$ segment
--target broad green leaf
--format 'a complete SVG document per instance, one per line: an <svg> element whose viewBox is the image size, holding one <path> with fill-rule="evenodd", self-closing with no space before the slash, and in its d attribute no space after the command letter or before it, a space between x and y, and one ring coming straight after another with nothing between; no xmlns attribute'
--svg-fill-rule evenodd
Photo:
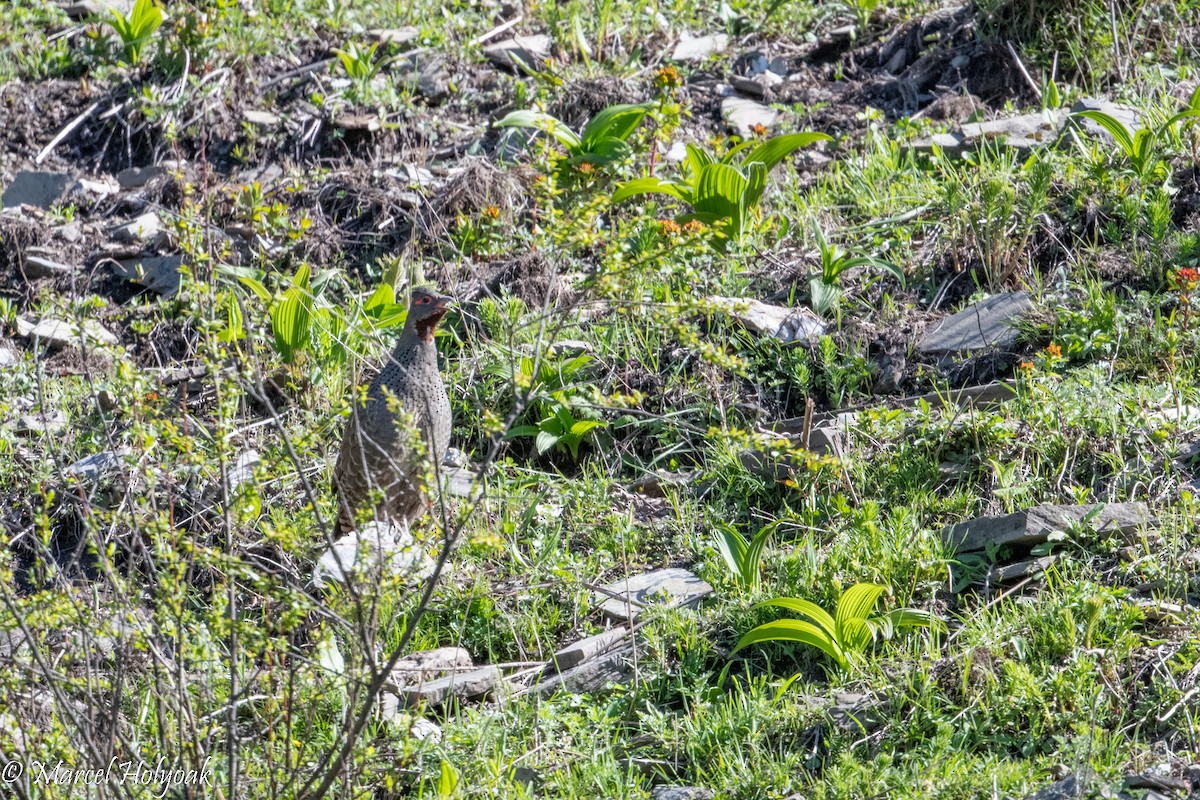
<svg viewBox="0 0 1200 800"><path fill-rule="evenodd" d="M546 431L540 431L536 438L536 448L539 455L544 454L555 446L558 442L560 437L553 433Z"/></svg>
<svg viewBox="0 0 1200 800"><path fill-rule="evenodd" d="M573 423L569 429L569 433L574 436L581 437L585 435L596 428L600 427L605 423L595 420L578 420Z"/></svg>
<svg viewBox="0 0 1200 800"><path fill-rule="evenodd" d="M270 304L272 300L272 295L261 282L255 278L248 275L241 275L238 279L241 284L248 288L265 304Z"/></svg>
<svg viewBox="0 0 1200 800"><path fill-rule="evenodd" d="M866 583L858 583L845 590L838 602L836 610L836 626L835 631L840 639L848 620L864 620L870 617L881 595L886 591L885 587L876 584Z"/></svg>
<svg viewBox="0 0 1200 800"><path fill-rule="evenodd" d="M632 151L630 147L625 141L612 137L604 137L594 141L590 147L586 146L570 159L572 164L587 163L602 166L622 160L628 157Z"/></svg>
<svg viewBox="0 0 1200 800"><path fill-rule="evenodd" d="M757 208L766 188L768 171L764 164L752 162L744 167L747 181L747 187L742 199L743 222L749 213Z"/></svg>
<svg viewBox="0 0 1200 800"><path fill-rule="evenodd" d="M1132 158L1136 152L1132 133L1126 125L1109 114L1094 110L1088 110L1080 112L1075 115L1090 119L1098 124L1108 132L1126 156Z"/></svg>
<svg viewBox="0 0 1200 800"><path fill-rule="evenodd" d="M886 619L890 625L899 630L918 628L927 628L939 632L945 630L945 624L942 620L926 611L908 608L904 608L891 611L877 619L877 621Z"/></svg>
<svg viewBox="0 0 1200 800"><path fill-rule="evenodd" d="M649 194L665 194L685 202L691 202L688 193L677 184L654 177L645 177L628 182L621 186L612 196L611 202L615 204L631 197Z"/></svg>
<svg viewBox="0 0 1200 800"><path fill-rule="evenodd" d="M718 549L730 570L740 581L745 581L744 566L749 548L749 544L741 533L729 525L721 524L718 528L716 543Z"/></svg>
<svg viewBox="0 0 1200 800"><path fill-rule="evenodd" d="M395 304L395 295L393 287L386 283L381 283L364 304L363 308L366 312L380 306L387 306Z"/></svg>
<svg viewBox="0 0 1200 800"><path fill-rule="evenodd" d="M817 647L833 659L843 669L849 668L848 660L834 639L815 625L804 620L783 619L757 626L741 637L733 650L731 655L751 645L767 642L795 642Z"/></svg>
<svg viewBox="0 0 1200 800"><path fill-rule="evenodd" d="M717 162L716 160L707 152L692 144L687 144L685 147L687 155L685 162L689 173L692 177L693 181L697 180L704 167Z"/></svg>
<svg viewBox="0 0 1200 800"><path fill-rule="evenodd" d="M611 106L600 111L587 123L580 135L581 149L585 152L594 150L598 142L607 138L617 139L622 142L628 138L641 122L653 106L650 102L641 104L622 104Z"/></svg>
<svg viewBox="0 0 1200 800"><path fill-rule="evenodd" d="M302 349L309 343L311 336L311 322L312 300L308 287L310 275L310 266L302 263L293 279L292 284L272 310L271 317L275 342L285 361L290 362L294 359L296 352Z"/></svg>
<svg viewBox="0 0 1200 800"><path fill-rule="evenodd" d="M757 590L760 580L760 567L762 556L767 542L774 530L774 525L767 525L762 527L751 541L745 554L744 569L748 574L744 576L748 585Z"/></svg>
<svg viewBox="0 0 1200 800"><path fill-rule="evenodd" d="M567 125L556 118L543 112L531 109L512 111L500 120L494 123L493 127L525 127L540 130L554 137L574 154L580 148L581 140Z"/></svg>
<svg viewBox="0 0 1200 800"><path fill-rule="evenodd" d="M768 172L794 151L819 141L832 140L828 134L815 132L805 132L774 137L757 146L746 155L742 161L743 165L756 162L764 165Z"/></svg>
<svg viewBox="0 0 1200 800"><path fill-rule="evenodd" d="M542 431L537 426L531 425L523 425L510 428L505 438L510 440L516 438L537 436Z"/></svg>
<svg viewBox="0 0 1200 800"><path fill-rule="evenodd" d="M820 316L824 317L839 305L842 295L842 289L837 283L827 282L820 276L815 275L809 278L809 290L812 309Z"/></svg>
<svg viewBox="0 0 1200 800"><path fill-rule="evenodd" d="M748 185L747 179L735 168L722 164L712 164L703 168L698 179L692 205L697 212L716 215L720 218L735 219L740 215L741 202Z"/></svg>
<svg viewBox="0 0 1200 800"><path fill-rule="evenodd" d="M859 618L852 618L844 621L838 634L838 642L847 653L857 653L865 649L875 636L875 630L866 620Z"/></svg>
<svg viewBox="0 0 1200 800"><path fill-rule="evenodd" d="M836 636L836 624L834 618L820 606L810 601L799 598L780 597L759 604L755 607L772 606L780 607L810 617L832 638Z"/></svg>

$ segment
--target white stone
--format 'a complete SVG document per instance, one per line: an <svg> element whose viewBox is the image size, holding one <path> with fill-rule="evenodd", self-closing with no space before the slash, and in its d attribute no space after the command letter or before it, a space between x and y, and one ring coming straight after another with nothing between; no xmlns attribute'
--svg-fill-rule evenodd
<svg viewBox="0 0 1200 800"><path fill-rule="evenodd" d="M825 334L825 326L811 310L801 307L793 308L770 305L755 299L713 296L708 299L717 307L729 314L753 332L774 337L784 342L803 341L813 341Z"/></svg>
<svg viewBox="0 0 1200 800"><path fill-rule="evenodd" d="M672 60L682 62L699 62L726 50L728 43L728 36L724 34L717 34L694 37L684 32L672 53Z"/></svg>
<svg viewBox="0 0 1200 800"><path fill-rule="evenodd" d="M756 135L755 129L759 126L769 129L774 125L779 115L776 110L750 99L734 96L724 98L721 104L721 111L722 117L742 138L750 138Z"/></svg>
<svg viewBox="0 0 1200 800"><path fill-rule="evenodd" d="M339 540L321 556L314 570L313 580L316 585L323 586L328 582L348 583L351 579L370 580L379 571L403 576L408 583L417 583L431 576L435 566L432 558L414 539L407 528L386 522L370 522L360 531L355 531Z"/></svg>

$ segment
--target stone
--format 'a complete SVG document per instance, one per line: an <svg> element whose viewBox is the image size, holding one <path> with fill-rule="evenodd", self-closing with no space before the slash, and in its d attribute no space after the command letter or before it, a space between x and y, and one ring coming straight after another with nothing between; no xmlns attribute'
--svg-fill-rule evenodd
<svg viewBox="0 0 1200 800"><path fill-rule="evenodd" d="M713 790L701 787L659 786L652 790L652 800L712 800L716 796Z"/></svg>
<svg viewBox="0 0 1200 800"><path fill-rule="evenodd" d="M922 403L928 404L931 408L956 407L966 409L978 409L991 408L1015 398L1017 394L1015 383L1008 381L997 381L991 383L958 389L953 389L902 398L899 402L902 406L909 407L916 406Z"/></svg>
<svg viewBox="0 0 1200 800"><path fill-rule="evenodd" d="M1153 770L1126 776L1123 781L1123 790L1148 790L1152 792L1179 793L1190 793L1191 785L1188 780L1174 777L1169 774L1170 765L1161 765L1161 770Z"/></svg>
<svg viewBox="0 0 1200 800"><path fill-rule="evenodd" d="M890 708L890 702L885 699L879 699L867 694L851 692L835 692L834 697L834 704L827 713L832 723L839 729L848 733L866 735L883 726L886 721L886 715Z"/></svg>
<svg viewBox="0 0 1200 800"><path fill-rule="evenodd" d="M114 345L118 343L118 338L93 320L85 320L81 329L76 323L50 318L45 318L33 325L19 318L18 323L18 332L24 337L35 340L41 340L49 346L79 345L81 337L91 343Z"/></svg>
<svg viewBox="0 0 1200 800"><path fill-rule="evenodd" d="M1041 575L1057 559L1052 555L1021 561L995 568L990 575L992 581L999 583L1009 583L1025 577Z"/></svg>
<svg viewBox="0 0 1200 800"><path fill-rule="evenodd" d="M551 659L551 664L556 671L561 672L571 669L604 653L619 645L628 635L628 629L624 627L618 627L580 640L557 651Z"/></svg>
<svg viewBox="0 0 1200 800"><path fill-rule="evenodd" d="M958 130L950 133L936 134L931 137L917 141L912 146L917 152L930 152L935 144L948 155L957 157L984 144L1006 146L1025 153L1040 147L1053 145L1059 140L1068 116L1065 111L1053 111L1027 114L987 121L963 124Z"/></svg>
<svg viewBox="0 0 1200 800"><path fill-rule="evenodd" d="M27 278L33 279L48 278L71 274L75 271L71 266L40 255L33 255L26 251L24 262L24 272Z"/></svg>
<svg viewBox="0 0 1200 800"><path fill-rule="evenodd" d="M744 94L759 98L764 97L769 89L776 87L784 82L784 78L773 72L767 71L755 77L736 76L731 79L731 84L735 90Z"/></svg>
<svg viewBox="0 0 1200 800"><path fill-rule="evenodd" d="M598 599L602 600L601 611L610 618L619 621L638 618L640 609L664 597L670 606L689 605L695 604L713 591L712 586L685 568L674 567L661 569L617 581L604 588L609 594L597 594ZM626 599L617 599L609 595L618 595Z"/></svg>
<svg viewBox="0 0 1200 800"><path fill-rule="evenodd" d="M68 419L65 413L60 410L23 415L18 418L14 430L17 435L30 436L41 434L54 435L61 432L67 425Z"/></svg>
<svg viewBox="0 0 1200 800"><path fill-rule="evenodd" d="M552 41L548 35L540 34L536 35L518 36L508 38L484 48L485 55L492 64L501 68L519 72L521 65L534 70L542 69L551 53Z"/></svg>
<svg viewBox="0 0 1200 800"><path fill-rule="evenodd" d="M110 267L114 275L139 284L169 299L178 291L181 281L180 269L184 266L183 255L169 255L137 258L111 262Z"/></svg>
<svg viewBox="0 0 1200 800"><path fill-rule="evenodd" d="M379 704L380 714L384 722L394 729L407 732L410 737L419 741L441 742L442 732L440 726L433 722L402 708L399 699L396 695L386 692L381 695Z"/></svg>
<svg viewBox="0 0 1200 800"><path fill-rule="evenodd" d="M674 472L656 471L642 476L630 483L628 487L629 491L652 498L666 498L668 495L667 488L678 489L686 488L694 482L699 473L695 471L685 472Z"/></svg>
<svg viewBox="0 0 1200 800"><path fill-rule="evenodd" d="M384 44L403 44L415 40L419 35L419 29L411 26L390 29L380 28L369 29L364 33L367 40Z"/></svg>
<svg viewBox="0 0 1200 800"><path fill-rule="evenodd" d="M111 238L119 242L130 244L143 243L155 237L162 229L160 220L157 214L153 212L147 212L140 215L129 222L114 228L110 231Z"/></svg>
<svg viewBox="0 0 1200 800"><path fill-rule="evenodd" d="M254 478L254 470L261 462L261 457L255 449L247 449L239 454L234 463L227 471L226 476L228 484L228 490L230 494L235 493L238 487Z"/></svg>
<svg viewBox="0 0 1200 800"><path fill-rule="evenodd" d="M401 708L411 708L424 704L432 706L440 706L453 699L469 699L482 697L492 692L502 682L500 668L488 665L472 672L452 674L441 679L410 687L400 687L396 693Z"/></svg>
<svg viewBox="0 0 1200 800"><path fill-rule="evenodd" d="M452 496L473 500L481 494L482 486L475 472L469 469L455 467L444 470L443 475L445 486L445 491Z"/></svg>
<svg viewBox="0 0 1200 800"><path fill-rule="evenodd" d="M624 684L633 677L632 659L633 647L626 646L595 659L589 660L567 671L544 676L534 687L539 696L545 698L560 690L580 694L604 691L614 685Z"/></svg>
<svg viewBox="0 0 1200 800"><path fill-rule="evenodd" d="M10 366L16 364L20 361L20 356L12 347L8 342L0 342L0 367Z"/></svg>
<svg viewBox="0 0 1200 800"><path fill-rule="evenodd" d="M90 195L97 199L102 199L118 193L121 188L119 183L114 179L107 177L101 177L97 179L82 177L75 182L70 191L70 195Z"/></svg>
<svg viewBox="0 0 1200 800"><path fill-rule="evenodd" d="M451 75L443 58L426 54L414 54L395 61L390 67L391 71L398 74L398 79L407 84L410 89L429 100L440 101L449 96Z"/></svg>
<svg viewBox="0 0 1200 800"><path fill-rule="evenodd" d="M121 464L123 458L130 454L131 450L127 446L116 450L110 450L92 454L76 461L64 469L64 473L69 476L95 481L111 472Z"/></svg>
<svg viewBox="0 0 1200 800"><path fill-rule="evenodd" d="M134 0L79 0L75 2L59 3L60 7L68 17L75 21L91 17L104 16L111 12L119 13L126 16L130 13L134 4Z"/></svg>
<svg viewBox="0 0 1200 800"><path fill-rule="evenodd" d="M374 573L382 571L402 576L411 584L419 583L433 574L434 566L432 558L413 538L407 527L384 522L373 521L335 542L319 559L314 569L313 582L320 588L329 582L346 583L353 579L370 580Z"/></svg>
<svg viewBox="0 0 1200 800"><path fill-rule="evenodd" d="M141 188L157 177L167 174L163 166L151 165L144 167L130 167L117 173L116 179L120 187L127 190Z"/></svg>
<svg viewBox="0 0 1200 800"><path fill-rule="evenodd" d="M774 337L784 342L813 342L825 333L825 326L811 310L802 307L792 308L770 305L754 299L713 296L707 299L715 306L724 310L753 332Z"/></svg>
<svg viewBox="0 0 1200 800"><path fill-rule="evenodd" d="M70 222L55 229L55 236L70 244L78 243L82 239L83 235L82 226L77 222Z"/></svg>
<svg viewBox="0 0 1200 800"><path fill-rule="evenodd" d="M1081 781L1081 777L1075 774L1071 774L1027 796L1024 800L1064 800L1084 796L1086 779Z"/></svg>
<svg viewBox="0 0 1200 800"><path fill-rule="evenodd" d="M751 99L734 96L723 98L721 105L721 117L740 136L744 139L749 139L758 135L759 128L768 130L774 125L778 117L778 111Z"/></svg>
<svg viewBox="0 0 1200 800"><path fill-rule="evenodd" d="M0 205L3 209L18 208L23 205L29 205L45 210L49 210L62 199L73 182L73 177L70 173L21 171L15 177L0 197Z"/></svg>
<svg viewBox="0 0 1200 800"><path fill-rule="evenodd" d="M1070 506L1066 505L1043 505L1001 516L983 517L945 527L941 535L948 548L957 553L985 550L989 546L1015 545L1032 546L1046 541L1052 532L1064 530L1069 524L1080 523L1088 514L1096 512L1087 525L1103 534L1129 533L1157 522L1144 503L1132 502Z"/></svg>
<svg viewBox="0 0 1200 800"><path fill-rule="evenodd" d="M454 674L473 670L475 666L472 656L465 648L449 646L440 648L412 653L400 659L392 669L390 687L397 690L402 687L419 685L426 682L446 676L447 673Z"/></svg>
<svg viewBox="0 0 1200 800"><path fill-rule="evenodd" d="M1022 291L994 295L971 306L941 321L923 336L918 346L920 352L927 355L956 356L983 349L1006 348L1014 343L1019 333L1014 323L1032 310L1033 305L1028 293Z"/></svg>
<svg viewBox="0 0 1200 800"><path fill-rule="evenodd" d="M724 34L717 34L694 37L684 33L672 52L671 60L682 62L701 62L717 54L725 51L728 45L728 36Z"/></svg>
<svg viewBox="0 0 1200 800"><path fill-rule="evenodd" d="M251 109L248 109L243 112L243 120L252 126L268 128L276 127L281 123L281 118L276 114L267 111Z"/></svg>

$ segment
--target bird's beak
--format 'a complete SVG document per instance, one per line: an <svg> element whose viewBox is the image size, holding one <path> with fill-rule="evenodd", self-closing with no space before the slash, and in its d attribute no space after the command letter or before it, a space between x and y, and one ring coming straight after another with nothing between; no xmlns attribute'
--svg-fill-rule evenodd
<svg viewBox="0 0 1200 800"><path fill-rule="evenodd" d="M434 311L444 312L450 310L453 305L453 297L446 295L439 295L434 298Z"/></svg>

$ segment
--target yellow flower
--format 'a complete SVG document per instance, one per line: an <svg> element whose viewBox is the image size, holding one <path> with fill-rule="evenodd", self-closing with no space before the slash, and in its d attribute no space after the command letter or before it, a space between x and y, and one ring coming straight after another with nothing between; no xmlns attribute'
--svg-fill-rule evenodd
<svg viewBox="0 0 1200 800"><path fill-rule="evenodd" d="M659 220L660 233L663 235L675 236L680 234L683 230L680 225L676 221L668 219Z"/></svg>
<svg viewBox="0 0 1200 800"><path fill-rule="evenodd" d="M1062 350L1060 346L1053 342L1046 346L1044 353L1050 358L1055 359L1062 357Z"/></svg>
<svg viewBox="0 0 1200 800"><path fill-rule="evenodd" d="M668 65L658 70L655 74L653 80L654 85L660 89L674 88L680 86L682 82L678 71L674 66Z"/></svg>
<svg viewBox="0 0 1200 800"><path fill-rule="evenodd" d="M484 216L493 219L498 219L500 215L500 210L497 206L489 205L482 212Z"/></svg>

